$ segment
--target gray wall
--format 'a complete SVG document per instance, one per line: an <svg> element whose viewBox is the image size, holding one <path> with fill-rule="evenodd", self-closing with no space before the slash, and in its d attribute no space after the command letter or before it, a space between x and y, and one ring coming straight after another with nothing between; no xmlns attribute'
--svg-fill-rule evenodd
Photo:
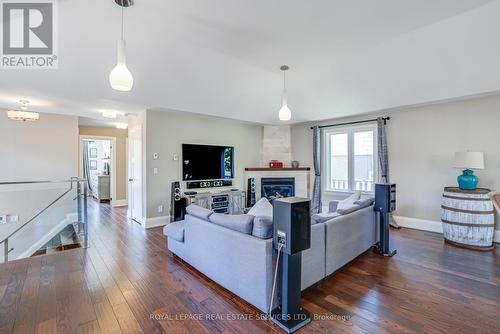
<svg viewBox="0 0 500 334"><path fill-rule="evenodd" d="M440 221L440 204L443 187L456 185L456 178L460 172L452 167L454 151L475 150L485 152L486 170L475 171L481 180L479 186L500 191L500 95L492 96L410 108L380 114L389 115L391 119L388 124L388 133L391 181L398 184L398 209L395 215L435 221ZM303 165L312 165L311 147L312 139L310 127L313 123L292 126L292 141L293 159L300 160ZM313 124L329 124L361 119L373 118L376 114L357 117L324 121ZM340 194L324 194L324 200L342 197Z"/></svg>
<svg viewBox="0 0 500 334"><path fill-rule="evenodd" d="M78 118L74 116L67 116L51 114L40 114L39 121L29 122L12 121L8 119L6 113L2 111L0 115L0 182L15 181L50 180L68 180L73 176L78 176Z"/></svg>
<svg viewBox="0 0 500 334"><path fill-rule="evenodd" d="M181 146L184 143L223 145L230 145L235 147L235 176L232 188L243 189L244 168L258 166L260 161L263 127L259 125L226 119L182 112L161 110L148 110L146 114L146 164L147 200L146 217L151 218L168 215L170 206L170 192L171 182L182 179L181 161L182 157ZM164 213L158 212L158 205L164 205ZM159 160L153 160L153 153L159 153ZM174 162L173 154L178 154L179 160ZM158 174L154 176L153 171L154 167L158 168Z"/></svg>

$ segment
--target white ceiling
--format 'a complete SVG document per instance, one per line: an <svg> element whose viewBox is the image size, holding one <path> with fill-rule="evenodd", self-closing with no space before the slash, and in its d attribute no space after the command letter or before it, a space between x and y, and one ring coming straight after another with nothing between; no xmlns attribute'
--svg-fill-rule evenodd
<svg viewBox="0 0 500 334"><path fill-rule="evenodd" d="M500 90L500 19L500 1L476 0L225 0L136 0L134 6L125 10L125 37L127 41L128 66L136 79L132 92L116 92L109 87L108 76L116 61L116 41L119 37L120 9L112 0L59 0L59 69L36 71L0 70L0 108L15 108L20 97L32 100L32 109L37 111L71 114L97 119L103 109L120 110L124 115L151 108L173 109L264 123L276 123L280 100L282 77L278 67L285 63L291 67L288 76L289 103L293 113L293 122L331 118Z"/></svg>

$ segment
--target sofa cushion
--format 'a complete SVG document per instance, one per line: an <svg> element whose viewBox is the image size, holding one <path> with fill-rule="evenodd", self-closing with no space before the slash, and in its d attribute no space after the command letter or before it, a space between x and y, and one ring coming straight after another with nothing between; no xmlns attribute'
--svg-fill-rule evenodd
<svg viewBox="0 0 500 334"><path fill-rule="evenodd" d="M262 216L273 217L273 207L271 203L269 202L267 198L262 198L249 210L248 214L255 216Z"/></svg>
<svg viewBox="0 0 500 334"><path fill-rule="evenodd" d="M353 204L352 206L345 209L338 209L337 212L338 213L341 215L344 215L349 214L358 210L362 209L362 207L361 206L357 204Z"/></svg>
<svg viewBox="0 0 500 334"><path fill-rule="evenodd" d="M311 218L312 225L319 223L323 223L327 221L336 217L340 216L341 214L337 212L331 212L327 213L322 213L314 214Z"/></svg>
<svg viewBox="0 0 500 334"><path fill-rule="evenodd" d="M184 242L184 238L185 222L183 221L176 221L178 222L173 222L165 226L163 230L164 235L175 240L180 242Z"/></svg>
<svg viewBox="0 0 500 334"><path fill-rule="evenodd" d="M258 238L264 239L268 239L272 237L273 235L273 221L271 217L263 216L258 216L254 218L253 222L253 226L252 235Z"/></svg>
<svg viewBox="0 0 500 334"><path fill-rule="evenodd" d="M338 205L339 201L335 200L329 202L329 206L328 213L329 211L331 213L336 212Z"/></svg>
<svg viewBox="0 0 500 334"><path fill-rule="evenodd" d="M337 209L338 210L343 210L351 208L356 201L360 199L361 193L361 191L357 191L345 199L338 202Z"/></svg>
<svg viewBox="0 0 500 334"><path fill-rule="evenodd" d="M375 200L373 197L367 197L365 198L361 198L354 203L355 204L360 205L362 209L363 208L367 207L373 204Z"/></svg>
<svg viewBox="0 0 500 334"><path fill-rule="evenodd" d="M234 215L230 215L214 213L208 218L211 222L217 225L225 227L232 230L247 234L252 234L254 216L246 214Z"/></svg>
<svg viewBox="0 0 500 334"><path fill-rule="evenodd" d="M213 213L214 212L210 210L197 205L192 204L188 206L187 206L186 210L188 214L201 219L208 220L209 218Z"/></svg>

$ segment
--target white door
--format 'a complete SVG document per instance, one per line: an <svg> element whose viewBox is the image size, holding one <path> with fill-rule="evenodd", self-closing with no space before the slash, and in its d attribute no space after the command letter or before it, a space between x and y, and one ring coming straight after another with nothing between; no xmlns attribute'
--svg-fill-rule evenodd
<svg viewBox="0 0 500 334"><path fill-rule="evenodd" d="M142 207L142 130L140 124L129 129L129 213L129 218L141 223L143 222Z"/></svg>

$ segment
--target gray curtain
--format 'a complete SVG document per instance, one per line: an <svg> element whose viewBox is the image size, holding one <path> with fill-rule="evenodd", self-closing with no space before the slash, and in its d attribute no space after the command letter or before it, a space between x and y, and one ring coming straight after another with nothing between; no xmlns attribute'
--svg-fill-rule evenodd
<svg viewBox="0 0 500 334"><path fill-rule="evenodd" d="M384 183L389 182L389 175L388 152L387 144L386 125L386 121L381 117L377 118L378 136L377 144L378 146L378 152L379 174L379 182Z"/></svg>
<svg viewBox="0 0 500 334"><path fill-rule="evenodd" d="M92 189L90 177L89 155L89 142L85 140L84 139L83 158L83 176L86 180L87 185L89 194L92 194Z"/></svg>
<svg viewBox="0 0 500 334"><path fill-rule="evenodd" d="M321 199L321 130L317 125L313 129L313 162L315 174L311 204L311 213L313 214L321 212L321 206L322 208Z"/></svg>

